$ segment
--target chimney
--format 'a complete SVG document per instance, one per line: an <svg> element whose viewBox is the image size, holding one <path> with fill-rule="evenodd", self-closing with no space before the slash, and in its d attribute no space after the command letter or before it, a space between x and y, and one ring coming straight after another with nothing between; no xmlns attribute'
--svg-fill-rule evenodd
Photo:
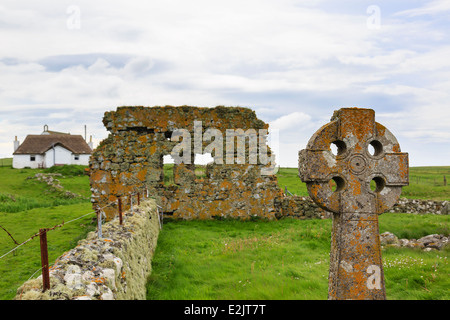
<svg viewBox="0 0 450 320"><path fill-rule="evenodd" d="M14 147L14 152L17 150L20 144L21 143L17 140L17 136L15 136Z"/></svg>
<svg viewBox="0 0 450 320"><path fill-rule="evenodd" d="M92 134L90 137L90 142L88 144L92 151L93 149Z"/></svg>

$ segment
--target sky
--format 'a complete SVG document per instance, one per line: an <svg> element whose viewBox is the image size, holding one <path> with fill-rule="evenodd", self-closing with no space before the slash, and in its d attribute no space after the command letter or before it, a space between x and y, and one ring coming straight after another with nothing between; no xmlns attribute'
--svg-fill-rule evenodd
<svg viewBox="0 0 450 320"><path fill-rule="evenodd" d="M0 7L0 158L12 157L15 135L21 143L28 134L40 134L46 124L50 130L84 135L86 125L88 141L91 134L95 145L108 136L102 122L104 112L114 110L119 106L141 106L188 105L202 107L213 107L218 105L248 107L255 110L257 116L278 131L277 164L283 167L297 167L298 151L305 148L310 137L323 125L329 122L334 110L344 107L372 108L376 113L376 121L384 125L397 137L403 152L409 152L410 166L429 166L450 165L450 0L392 0L376 1L354 0L333 1L329 0L229 0L225 1L207 0L94 1L2 0Z"/></svg>

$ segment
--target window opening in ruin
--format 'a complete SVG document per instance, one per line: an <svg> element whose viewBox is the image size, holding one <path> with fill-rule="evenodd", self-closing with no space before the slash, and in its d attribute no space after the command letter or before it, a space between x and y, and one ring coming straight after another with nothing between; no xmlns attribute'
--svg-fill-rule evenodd
<svg viewBox="0 0 450 320"><path fill-rule="evenodd" d="M163 156L163 172L164 176L163 179L164 185L168 186L174 184L174 160L170 154L168 155Z"/></svg>
<svg viewBox="0 0 450 320"><path fill-rule="evenodd" d="M206 153L204 154L195 154L194 162L195 168L195 175L196 179L203 179L207 178L206 171L206 164L214 162L214 158L212 157L211 153Z"/></svg>

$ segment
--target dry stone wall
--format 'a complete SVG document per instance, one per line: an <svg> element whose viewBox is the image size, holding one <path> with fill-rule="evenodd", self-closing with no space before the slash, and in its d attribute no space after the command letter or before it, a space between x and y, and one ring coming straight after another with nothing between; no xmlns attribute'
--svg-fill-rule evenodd
<svg viewBox="0 0 450 320"><path fill-rule="evenodd" d="M389 247L398 247L415 248L419 248L425 251L440 250L446 247L450 244L450 237L446 236L442 234L433 234L425 236L419 239L400 239L394 234L390 232L386 232L381 234L380 235L380 241L382 246Z"/></svg>
<svg viewBox="0 0 450 320"><path fill-rule="evenodd" d="M282 211L277 216L277 218L286 217L290 217L302 219L318 219L331 218L333 214L322 209L308 197L303 197L293 195L295 196L286 196L280 199ZM398 202L388 212L395 213L428 214L446 215L450 213L450 201L425 200L415 199L400 198Z"/></svg>
<svg viewBox="0 0 450 320"><path fill-rule="evenodd" d="M316 204L308 197L303 197L294 195L292 196L286 196L280 199L282 209L277 218L288 217L300 219L323 219L332 217L332 213L326 211L321 208Z"/></svg>
<svg viewBox="0 0 450 320"><path fill-rule="evenodd" d="M426 214L428 213L445 215L450 214L450 202L448 201L423 200L417 199L412 199L400 198L396 205L389 211L392 212L408 213L417 214Z"/></svg>
<svg viewBox="0 0 450 320"><path fill-rule="evenodd" d="M146 300L146 281L151 272L151 261L155 250L160 228L156 205L154 199L147 199L133 212L127 211L123 218L122 226L116 217L102 226L102 238L98 238L98 234L94 232L89 233L86 239L80 241L76 247L59 257L50 269L50 289L42 293L42 276L24 283L17 291L16 300Z"/></svg>

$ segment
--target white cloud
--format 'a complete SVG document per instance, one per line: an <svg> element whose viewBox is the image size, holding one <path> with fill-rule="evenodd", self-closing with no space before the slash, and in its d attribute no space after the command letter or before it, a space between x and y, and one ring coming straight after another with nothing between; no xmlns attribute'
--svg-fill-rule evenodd
<svg viewBox="0 0 450 320"><path fill-rule="evenodd" d="M446 0L435 0L428 3L421 7L406 10L396 13L400 16L404 15L406 16L413 17L425 15L433 15L445 13L446 11L450 11L450 2Z"/></svg>
<svg viewBox="0 0 450 320"><path fill-rule="evenodd" d="M270 128L282 130L288 130L294 128L298 128L299 126L303 126L311 121L311 117L308 115L302 112L296 112L289 114L281 117L269 123Z"/></svg>
<svg viewBox="0 0 450 320"><path fill-rule="evenodd" d="M368 55L364 56L350 55L340 57L340 61L345 64L349 64L369 66L375 66L381 69L394 67L402 63L406 60L411 59L409 58L417 55L416 52L409 50L399 49L388 52L379 54Z"/></svg>

